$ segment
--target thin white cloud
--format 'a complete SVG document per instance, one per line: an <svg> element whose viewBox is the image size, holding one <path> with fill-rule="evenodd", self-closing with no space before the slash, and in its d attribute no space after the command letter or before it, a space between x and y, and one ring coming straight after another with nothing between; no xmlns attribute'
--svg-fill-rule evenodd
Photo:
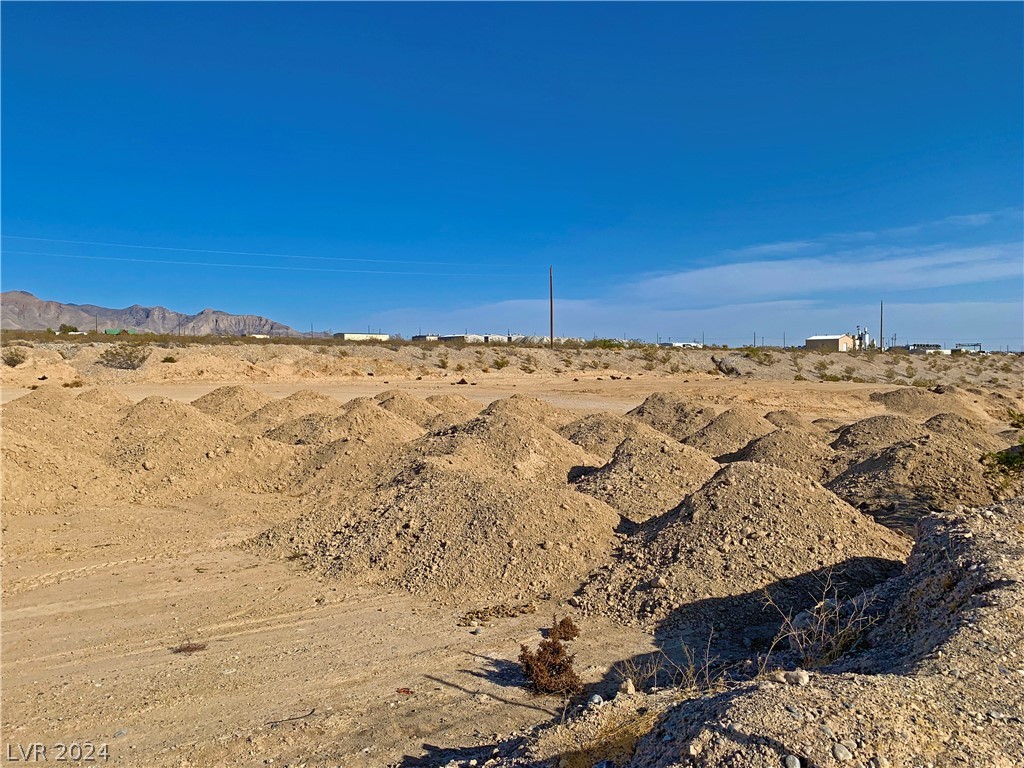
<svg viewBox="0 0 1024 768"><path fill-rule="evenodd" d="M687 302L707 307L740 301L770 300L791 297L810 297L855 291L894 292L973 284L1004 279L1019 279L1024 273L1019 242L993 245L964 248L901 249L893 248L864 248L823 256L782 260L739 262L676 272L639 281L624 288L627 294L656 304Z"/></svg>

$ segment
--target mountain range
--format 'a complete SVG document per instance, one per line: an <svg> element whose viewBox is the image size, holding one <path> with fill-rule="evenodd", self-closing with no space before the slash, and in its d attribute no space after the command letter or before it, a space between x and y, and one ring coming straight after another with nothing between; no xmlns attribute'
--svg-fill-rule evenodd
<svg viewBox="0 0 1024 768"><path fill-rule="evenodd" d="M234 335L257 334L299 336L303 334L285 325L259 315L236 315L208 308L196 314L184 314L160 306L146 307L137 304L123 309L114 309L85 304L71 304L42 300L28 292L15 290L0 293L0 328L7 330L35 330L56 329L63 324L75 326L83 331L114 329L130 329L161 334L201 335Z"/></svg>

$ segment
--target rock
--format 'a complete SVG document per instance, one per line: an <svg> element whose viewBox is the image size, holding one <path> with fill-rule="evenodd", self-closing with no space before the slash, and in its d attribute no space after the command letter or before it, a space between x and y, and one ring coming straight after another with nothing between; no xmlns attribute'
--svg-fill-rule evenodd
<svg viewBox="0 0 1024 768"><path fill-rule="evenodd" d="M623 681L619 689L619 692L625 695L634 695L636 692L635 684L631 678L627 678L623 680Z"/></svg>
<svg viewBox="0 0 1024 768"><path fill-rule="evenodd" d="M806 686L809 682L809 674L801 668L793 671L785 672L784 675L785 682L790 685L801 686Z"/></svg>
<svg viewBox="0 0 1024 768"><path fill-rule="evenodd" d="M152 471L156 467L155 462L148 460L142 462L142 466L144 470L148 471Z"/></svg>
<svg viewBox="0 0 1024 768"><path fill-rule="evenodd" d="M668 586L668 582L663 576L659 576L651 580L650 584L653 589L666 589Z"/></svg>
<svg viewBox="0 0 1024 768"><path fill-rule="evenodd" d="M832 745L832 753L835 759L841 762L843 762L853 759L853 754L847 747L840 743L837 743Z"/></svg>
<svg viewBox="0 0 1024 768"><path fill-rule="evenodd" d="M799 758L793 755L785 755L783 762L784 768L801 768L801 763Z"/></svg>
<svg viewBox="0 0 1024 768"><path fill-rule="evenodd" d="M598 694L594 694L589 698L588 703L588 707L594 709L602 707L604 705L604 701L602 697Z"/></svg>

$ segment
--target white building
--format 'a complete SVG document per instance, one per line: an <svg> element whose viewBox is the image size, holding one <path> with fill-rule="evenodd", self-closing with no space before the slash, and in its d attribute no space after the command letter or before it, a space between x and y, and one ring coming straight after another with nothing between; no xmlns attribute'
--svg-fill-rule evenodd
<svg viewBox="0 0 1024 768"><path fill-rule="evenodd" d="M333 334L333 338L345 341L387 341L391 338L389 334L377 333L362 333L358 332L354 333L343 332Z"/></svg>

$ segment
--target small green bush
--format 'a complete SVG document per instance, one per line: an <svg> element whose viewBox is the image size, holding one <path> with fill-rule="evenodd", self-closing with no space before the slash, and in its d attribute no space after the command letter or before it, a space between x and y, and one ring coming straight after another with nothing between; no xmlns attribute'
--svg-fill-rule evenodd
<svg viewBox="0 0 1024 768"><path fill-rule="evenodd" d="M27 360L27 356L21 348L17 347L7 347L2 354L2 360L4 364L10 367L16 367Z"/></svg>
<svg viewBox="0 0 1024 768"><path fill-rule="evenodd" d="M175 363L179 360L173 356L169 355L162 358L161 363Z"/></svg>
<svg viewBox="0 0 1024 768"><path fill-rule="evenodd" d="M110 368L126 370L135 370L141 367L149 357L150 352L147 347L125 343L121 343L105 349L99 356L98 361L102 364Z"/></svg>

